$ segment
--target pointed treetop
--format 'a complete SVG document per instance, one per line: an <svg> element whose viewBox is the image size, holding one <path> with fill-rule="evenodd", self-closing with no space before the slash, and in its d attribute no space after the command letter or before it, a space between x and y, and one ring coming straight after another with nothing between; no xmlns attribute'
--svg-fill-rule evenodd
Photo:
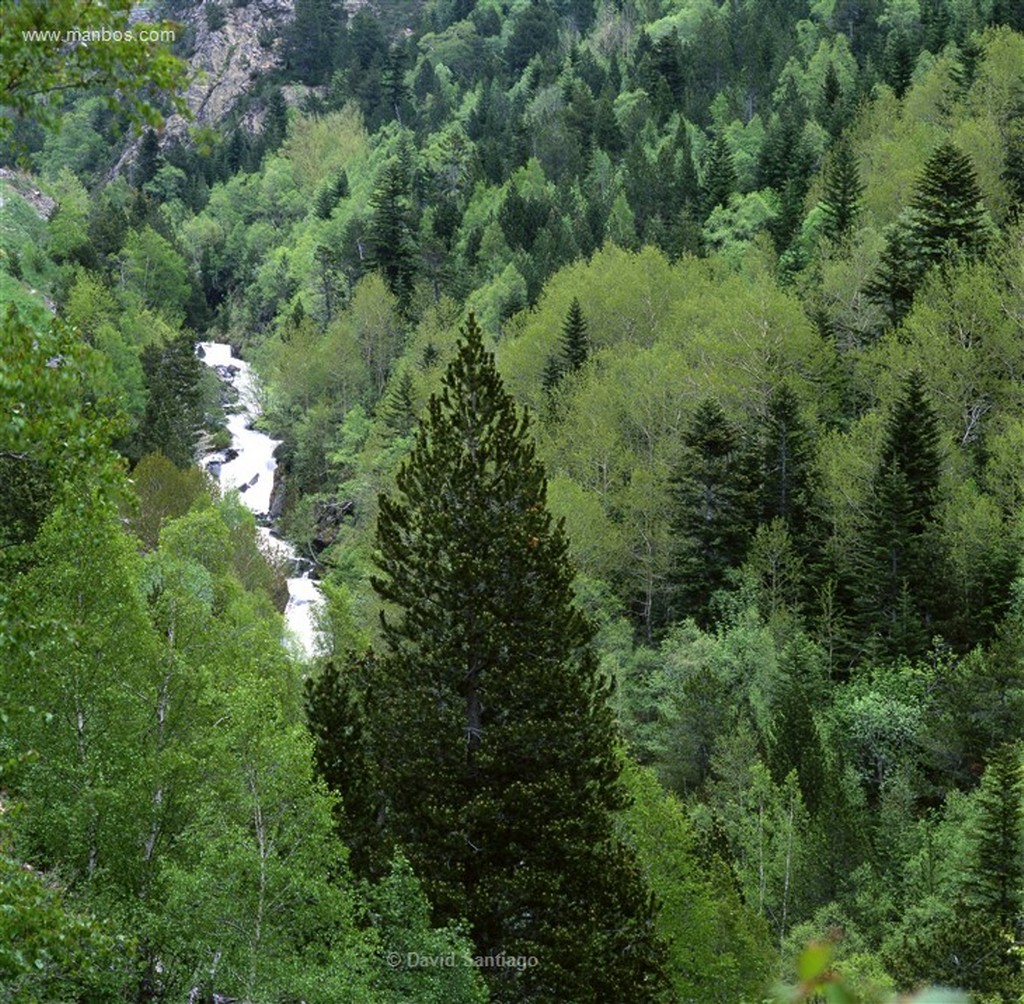
<svg viewBox="0 0 1024 1004"><path fill-rule="evenodd" d="M912 215L911 229L922 261L928 265L938 263L952 251L961 251L972 258L984 252L990 238L990 225L982 201L982 194L974 167L969 157L951 142L945 141L927 159L922 177L911 201Z"/></svg>

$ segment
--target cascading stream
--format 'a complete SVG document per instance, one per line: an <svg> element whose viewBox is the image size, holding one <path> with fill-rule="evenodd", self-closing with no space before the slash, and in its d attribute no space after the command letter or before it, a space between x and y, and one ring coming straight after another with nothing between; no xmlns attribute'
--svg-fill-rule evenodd
<svg viewBox="0 0 1024 1004"><path fill-rule="evenodd" d="M291 545L273 534L270 513L276 465L274 452L279 442L251 427L260 413L260 404L254 378L249 364L233 355L230 344L202 341L196 348L201 360L216 371L219 378L237 391L240 410L228 414L227 429L231 437L229 449L211 453L202 458L201 465L217 479L223 492L238 490L242 501L258 518L261 543L266 551L279 555L291 562L294 572L304 567L301 573L288 578L289 599L285 612L285 620L293 641L292 647L296 654L309 658L317 653L318 635L315 622L317 609L323 602L323 595L311 575L312 565L299 557Z"/></svg>

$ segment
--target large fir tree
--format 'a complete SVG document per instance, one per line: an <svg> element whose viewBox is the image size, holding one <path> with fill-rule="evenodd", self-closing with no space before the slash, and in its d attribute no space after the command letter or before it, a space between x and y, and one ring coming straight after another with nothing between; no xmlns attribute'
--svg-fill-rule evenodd
<svg viewBox="0 0 1024 1004"><path fill-rule="evenodd" d="M1008 927L1017 921L1024 906L1024 835L1021 830L1024 819L1024 767L1021 744L1006 743L991 752L980 788L975 796L980 810L974 828L975 855L967 879L968 896L971 904Z"/></svg>
<svg viewBox="0 0 1024 1004"><path fill-rule="evenodd" d="M939 543L937 517L941 463L937 417L926 394L921 373L913 370L905 380L903 391L890 414L879 463L875 473L858 563L858 596L860 620L867 643L887 654L924 655L933 634L939 630L942 611L942 553Z"/></svg>
<svg viewBox="0 0 1024 1004"><path fill-rule="evenodd" d="M411 181L400 160L394 159L384 167L371 201L373 212L371 248L371 259L380 270L390 291L398 300L400 308L404 311L408 309L415 280L416 264L415 229L410 198Z"/></svg>
<svg viewBox="0 0 1024 1004"><path fill-rule="evenodd" d="M861 195L864 189L854 153L848 139L844 138L834 148L824 174L825 189L821 203L824 220L824 232L833 242L840 243L849 235L859 211Z"/></svg>
<svg viewBox="0 0 1024 1004"><path fill-rule="evenodd" d="M912 215L911 232L917 247L917 255L925 267L937 264L952 253L961 253L973 258L984 252L990 238L990 224L982 202L982 195L971 160L952 143L946 141L936 149L926 162L922 177L911 201Z"/></svg>
<svg viewBox="0 0 1024 1004"><path fill-rule="evenodd" d="M724 134L719 132L715 137L706 155L701 204L703 218L706 219L717 205L727 205L730 197L736 190L737 178L732 153Z"/></svg>
<svg viewBox="0 0 1024 1004"><path fill-rule="evenodd" d="M746 554L752 531L754 502L751 455L743 443L739 432L715 399L707 399L697 409L683 437L683 457L673 482L674 506L675 559L672 571L674 613L682 617L693 616L703 628L711 625L714 593L726 586L729 570L740 566Z"/></svg>
<svg viewBox="0 0 1024 1004"><path fill-rule="evenodd" d="M798 397L789 385L783 383L773 389L768 399L766 416L761 431L761 464L758 519L765 524L776 518L783 520L795 539L798 551L806 557L813 551L811 539L814 519L815 471L815 448L811 432L800 414Z"/></svg>
<svg viewBox="0 0 1024 1004"><path fill-rule="evenodd" d="M629 853L613 837L613 813L623 806L614 724L591 645L594 628L574 605L565 534L545 508L546 481L528 432L528 418L517 413L471 314L439 395L432 397L413 452L397 474L397 492L380 500L376 589L386 605L381 624L387 648L367 695L369 736L385 790L385 829L404 849L431 897L439 920L466 915L481 956L536 957L536 964L520 969L500 965L487 970L494 1001L642 1002L660 999L663 985L661 949L653 932L651 902Z"/></svg>

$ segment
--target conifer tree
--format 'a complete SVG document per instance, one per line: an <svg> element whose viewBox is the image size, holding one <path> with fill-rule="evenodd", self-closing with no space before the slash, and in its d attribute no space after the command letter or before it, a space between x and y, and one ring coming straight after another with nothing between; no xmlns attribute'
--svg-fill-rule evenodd
<svg viewBox="0 0 1024 1004"><path fill-rule="evenodd" d="M280 147L287 135L288 123L288 107L281 88L275 88L271 93L267 103L262 136L264 153L274 152Z"/></svg>
<svg viewBox="0 0 1024 1004"><path fill-rule="evenodd" d="M350 850L349 861L355 872L364 877L378 877L387 863L380 857L381 844L379 830L376 825L377 783L375 766L368 753L365 730L365 714L361 697L364 681L372 667L372 655L357 656L350 654L325 663L318 676L305 680L305 703L308 725L314 740L314 759L317 772L331 789L342 796L343 811L338 814L336 821L338 832Z"/></svg>
<svg viewBox="0 0 1024 1004"><path fill-rule="evenodd" d="M202 418L201 395L199 384L202 365L195 356L191 336L182 335L161 346L153 345L143 351L141 360L148 393L148 398L142 423L132 453L139 455L160 451L179 467L188 467L194 460L195 440Z"/></svg>
<svg viewBox="0 0 1024 1004"><path fill-rule="evenodd" d="M141 188L155 176L160 166L161 160L159 142L156 132L151 128L146 130L140 144L138 157L133 172L133 182L136 188Z"/></svg>
<svg viewBox="0 0 1024 1004"><path fill-rule="evenodd" d="M578 298L574 296L567 315L563 324L562 335L562 356L564 360L566 370L571 373L578 370L586 363L589 353L588 326L582 312Z"/></svg>
<svg viewBox="0 0 1024 1004"><path fill-rule="evenodd" d="M736 189L736 175L731 151L723 133L718 133L710 148L706 159L702 189L702 210L705 219L717 205L727 205L730 197Z"/></svg>
<svg viewBox="0 0 1024 1004"><path fill-rule="evenodd" d="M912 201L911 233L917 248L917 256L925 268L939 263L952 252L961 252L970 257L977 257L983 253L989 241L990 231L976 174L969 158L950 142L945 142L938 147L928 160Z"/></svg>
<svg viewBox="0 0 1024 1004"><path fill-rule="evenodd" d="M1006 125L1005 160L1002 176L1011 200L1010 214L1015 218L1019 217L1024 210L1024 100L1023 98L1016 114Z"/></svg>
<svg viewBox="0 0 1024 1004"><path fill-rule="evenodd" d="M841 129L845 118L842 87L834 63L829 61L822 87L818 118L828 130L832 136L836 136Z"/></svg>
<svg viewBox="0 0 1024 1004"><path fill-rule="evenodd" d="M906 379L904 389L889 418L883 447L873 482L871 501L860 554L857 594L863 631L886 654L923 655L940 622L943 560L937 533L937 514L941 465L937 416L924 391L923 376L915 370Z"/></svg>
<svg viewBox="0 0 1024 1004"><path fill-rule="evenodd" d="M547 358L542 374L542 386L546 393L550 394L556 389L564 374L562 361L558 353L554 353Z"/></svg>
<svg viewBox="0 0 1024 1004"><path fill-rule="evenodd" d="M981 202L981 193L971 161L951 143L945 142L929 157L907 211L887 230L887 239L878 268L865 289L866 295L881 305L894 325L899 323L909 310L916 290L929 269L958 254L974 259L984 253L990 240L991 223Z"/></svg>
<svg viewBox="0 0 1024 1004"><path fill-rule="evenodd" d="M407 436L412 430L416 421L415 388L411 371L407 368L400 373L383 403L382 414L385 424L391 431L400 436Z"/></svg>
<svg viewBox="0 0 1024 1004"><path fill-rule="evenodd" d="M882 60L885 79L892 88L897 97L902 97L912 80L916 58L914 42L904 28L895 28L886 39Z"/></svg>
<svg viewBox="0 0 1024 1004"><path fill-rule="evenodd" d="M897 325L909 311L923 271L913 253L912 237L906 219L901 218L886 230L886 243L882 251L878 267L865 287L865 295L881 307L892 325Z"/></svg>
<svg viewBox="0 0 1024 1004"><path fill-rule="evenodd" d="M825 188L821 204L825 219L824 232L828 238L837 243L841 242L849 235L860 209L860 197L864 189L854 153L848 139L844 137L835 147L825 173Z"/></svg>
<svg viewBox="0 0 1024 1004"><path fill-rule="evenodd" d="M760 502L758 519L766 524L777 518L783 520L796 541L798 550L805 555L808 542L806 536L813 520L814 468L814 447L810 433L799 412L799 401L788 384L779 384L770 394L762 435Z"/></svg>
<svg viewBox="0 0 1024 1004"><path fill-rule="evenodd" d="M675 561L672 573L675 613L680 616L693 616L703 628L712 624L712 594L726 585L728 570L739 567L744 559L752 530L752 493L750 459L742 444L739 432L714 399L707 399L698 407L683 437L684 451L679 472L673 480L675 509L673 529L676 536Z"/></svg>
<svg viewBox="0 0 1024 1004"><path fill-rule="evenodd" d="M386 651L366 695L371 748L383 779L386 828L422 878L439 922L465 915L480 955L534 956L538 965L522 969L485 969L495 1001L660 1001L663 983L661 949L653 933L651 904L631 857L613 836L612 813L623 805L613 719L591 645L595 629L573 603L565 533L545 509L546 480L529 435L528 417L517 413L471 314L439 395L432 396L413 451L398 473L396 493L381 496L377 535L379 576L372 583L387 605L381 619Z"/></svg>
<svg viewBox="0 0 1024 1004"><path fill-rule="evenodd" d="M971 904L1007 926L1013 924L1024 907L1024 836L1021 831L1024 820L1024 767L1020 745L1007 743L994 750L989 757L984 776L976 797L980 810L974 833L975 852L976 856L968 876L967 888Z"/></svg>
<svg viewBox="0 0 1024 1004"><path fill-rule="evenodd" d="M288 66L301 82L312 85L324 84L328 81L335 64L336 51L340 37L344 35L343 22L343 12L330 0L296 0L294 19L284 35L284 57Z"/></svg>
<svg viewBox="0 0 1024 1004"><path fill-rule="evenodd" d="M415 277L416 253L413 235L412 212L410 201L410 181L399 160L393 160L385 166L371 201L373 211L371 253L371 260L381 271L390 292L398 299L401 309L407 310L411 299Z"/></svg>

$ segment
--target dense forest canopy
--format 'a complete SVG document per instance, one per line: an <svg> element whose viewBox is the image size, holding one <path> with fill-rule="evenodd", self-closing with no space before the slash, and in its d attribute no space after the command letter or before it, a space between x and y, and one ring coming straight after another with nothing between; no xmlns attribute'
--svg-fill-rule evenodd
<svg viewBox="0 0 1024 1004"><path fill-rule="evenodd" d="M0 1004L177 1001L592 1004L789 1000L1018 1002L1024 988L1024 8L1011 0L374 0L153 0L149 3L19 0L4 9L0 102ZM229 342L260 376L259 429L279 441L271 511L253 513L243 492L222 492L201 461L236 450L226 419L241 407L197 354L197 342ZM270 523L313 565L323 599L314 657L285 644L289 566L267 542ZM83 43L67 31L119 33L121 41Z"/></svg>

